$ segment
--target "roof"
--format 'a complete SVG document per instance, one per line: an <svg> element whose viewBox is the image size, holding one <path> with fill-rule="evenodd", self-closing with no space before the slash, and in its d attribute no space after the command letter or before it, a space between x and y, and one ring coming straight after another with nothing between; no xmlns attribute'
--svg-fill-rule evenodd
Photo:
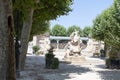
<svg viewBox="0 0 120 80"><path fill-rule="evenodd" d="M50 40L70 40L70 37L58 36L50 36ZM88 40L90 38L86 37L80 37L81 40Z"/></svg>

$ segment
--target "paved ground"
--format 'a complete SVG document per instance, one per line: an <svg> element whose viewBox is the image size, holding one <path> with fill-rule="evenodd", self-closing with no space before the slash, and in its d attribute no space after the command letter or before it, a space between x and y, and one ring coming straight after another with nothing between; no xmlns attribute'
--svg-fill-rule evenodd
<svg viewBox="0 0 120 80"><path fill-rule="evenodd" d="M51 69L47 69L43 68L45 67L45 61L44 56L37 56L33 55L31 56L27 56L26 64L25 69L24 71L21 71L21 77L18 79L16 80L120 80L120 70L115 70L117 69L110 70L105 68L105 64L103 59L90 57L85 57L86 61L70 63L63 63L65 62L60 63L59 69L54 69L56 70Z"/></svg>

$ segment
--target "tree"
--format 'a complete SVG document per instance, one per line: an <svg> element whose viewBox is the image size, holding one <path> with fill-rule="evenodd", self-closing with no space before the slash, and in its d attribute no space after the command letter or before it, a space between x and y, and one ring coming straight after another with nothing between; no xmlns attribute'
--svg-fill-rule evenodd
<svg viewBox="0 0 120 80"><path fill-rule="evenodd" d="M70 10L71 12L70 4L71 6L72 0L54 0L50 1L46 0L29 0L31 1L25 0L16 0L15 3L15 8L21 11L23 15L24 21L23 20L23 25L21 37L21 59L20 64L21 62L21 68L23 69L25 62L27 50L29 38L32 25L32 23L36 23L36 24L40 22L38 21L48 21L52 19L55 19L61 15L67 15Z"/></svg>
<svg viewBox="0 0 120 80"><path fill-rule="evenodd" d="M105 26L103 24L101 27L102 15L98 15L94 21L93 22L92 35L92 37L98 40L103 40L104 42L104 28L101 28Z"/></svg>
<svg viewBox="0 0 120 80"><path fill-rule="evenodd" d="M54 36L66 36L66 28L64 26L57 24L52 28L51 33L51 35Z"/></svg>
<svg viewBox="0 0 120 80"><path fill-rule="evenodd" d="M120 43L119 40L120 42L120 37L119 32L120 34L119 29L120 31L120 26L116 19L115 19L113 15L114 15L114 10L115 12L114 6L111 6L111 7L104 11L100 17L96 20L96 23L94 23L93 32L92 30L93 36L94 38L105 41L107 44L115 48L119 48L120 44Z"/></svg>
<svg viewBox="0 0 120 80"><path fill-rule="evenodd" d="M16 80L15 71L15 54L14 47L13 32L14 34L13 26L13 22L12 7L12 0L0 0L0 80Z"/></svg>
<svg viewBox="0 0 120 80"><path fill-rule="evenodd" d="M91 34L91 27L87 26L82 30L82 36L87 37L88 37L89 34Z"/></svg>
<svg viewBox="0 0 120 80"><path fill-rule="evenodd" d="M93 38L98 39L96 40L101 40L105 42L105 51L107 47L110 47L111 49L109 53L109 58L112 58L112 56L117 56L117 58L120 58L120 56L117 55L120 54L119 51L120 53L119 47L120 49L120 30L119 32L120 28L120 22L119 24L118 19L116 19L114 14L115 12L115 8L116 7L112 6L106 10L100 15L96 18L93 25L92 34Z"/></svg>
<svg viewBox="0 0 120 80"><path fill-rule="evenodd" d="M70 36L72 33L73 32L76 30L78 30L81 37L82 35L82 31L80 27L75 25L71 26L67 29L67 36Z"/></svg>
<svg viewBox="0 0 120 80"><path fill-rule="evenodd" d="M22 52L20 59L21 57L20 61L21 67L22 70L24 68L26 56L28 45L30 35L32 24L32 18L34 10L35 9L31 8L28 10L28 18L25 19L23 23L23 26L21 34L21 49L20 47L21 54Z"/></svg>

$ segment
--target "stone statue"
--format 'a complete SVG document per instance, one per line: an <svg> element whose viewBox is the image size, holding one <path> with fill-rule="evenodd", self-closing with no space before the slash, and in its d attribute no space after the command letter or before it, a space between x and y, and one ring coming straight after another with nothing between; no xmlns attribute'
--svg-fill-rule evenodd
<svg viewBox="0 0 120 80"><path fill-rule="evenodd" d="M65 45L66 53L65 57L67 57L71 55L77 54L80 55L81 49L82 48L81 45L82 41L80 39L79 31L76 30L70 35L71 41L70 40L66 46Z"/></svg>

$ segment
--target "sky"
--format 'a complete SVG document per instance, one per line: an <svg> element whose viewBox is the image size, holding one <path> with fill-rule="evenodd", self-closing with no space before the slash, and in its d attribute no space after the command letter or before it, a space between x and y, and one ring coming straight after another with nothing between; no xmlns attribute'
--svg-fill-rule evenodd
<svg viewBox="0 0 120 80"><path fill-rule="evenodd" d="M69 12L67 16L65 15L66 16L61 16L55 20L52 20L51 23L51 29L55 24L59 24L62 25L67 28L74 25L78 26L83 29L85 26L92 26L93 21L96 17L96 16L106 9L108 8L113 4L114 0L74 0L74 2L72 6L71 5L72 11L73 12Z"/></svg>

